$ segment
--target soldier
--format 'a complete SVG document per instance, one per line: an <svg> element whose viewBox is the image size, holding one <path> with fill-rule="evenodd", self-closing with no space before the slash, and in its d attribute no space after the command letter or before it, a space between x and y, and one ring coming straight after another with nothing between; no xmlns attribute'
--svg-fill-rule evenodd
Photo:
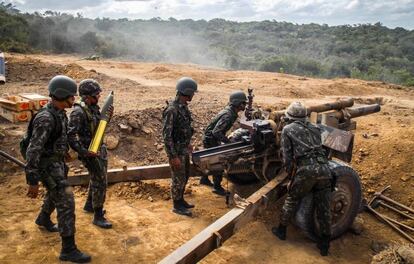
<svg viewBox="0 0 414 264"><path fill-rule="evenodd" d="M203 142L204 148L209 148L218 146L224 143L229 143L230 141L226 135L227 131L232 127L237 118L240 111L244 111L247 103L247 98L245 93L241 91L234 91L230 96L229 100L229 104L220 112L215 116L205 130L203 138ZM212 171L213 176L213 180L214 184L211 183L207 175L202 176L200 180L200 184L209 186L213 186L213 192L219 195L225 195L226 193L221 184L222 179L223 175L223 171Z"/></svg>
<svg viewBox="0 0 414 264"><path fill-rule="evenodd" d="M191 138L194 131L191 125L192 119L190 110L188 108L188 104L192 99L194 94L197 90L197 84L192 78L184 77L178 80L176 87L177 92L175 100L168 102L166 107L163 112L163 136L166 152L168 156L172 175L171 194L173 202L173 212L182 215L191 216L192 214L189 209L194 207L194 205L187 203L184 199L185 186L189 178L190 160L189 155L192 151Z"/></svg>
<svg viewBox="0 0 414 264"><path fill-rule="evenodd" d="M55 231L55 227L50 218L51 213L57 208L58 230L62 240L62 248L59 259L63 261L69 261L81 263L89 262L92 257L78 250L75 243L75 207L74 196L71 187L67 185L67 178L68 168L64 162L64 158L68 151L67 132L67 119L64 108L72 108L77 88L75 81L66 76L59 75L51 79L48 88L51 98L51 102L44 107L35 117L31 124L32 126L29 144L26 153L27 164L26 169L26 178L29 185L28 196L35 199L38 195L39 187L38 182L41 181L47 190L40 214L36 221L38 225L46 227L50 231Z"/></svg>
<svg viewBox="0 0 414 264"><path fill-rule="evenodd" d="M79 94L81 98L79 102L75 103L74 109L70 115L68 130L68 140L71 147L78 153L78 157L87 169L90 176L90 181L88 195L86 202L83 209L87 212L94 213L93 224L103 228L111 228L112 224L104 217L104 212L103 207L105 200L107 185L107 152L106 145L102 143L98 155L87 150L98 126L100 119L100 110L98 103L102 89L97 81L90 79L85 79L79 83ZM110 118L113 113L113 106L109 111Z"/></svg>
<svg viewBox="0 0 414 264"><path fill-rule="evenodd" d="M312 191L316 208L317 221L320 227L320 237L317 245L322 256L326 256L328 252L331 234L330 209L331 178L331 173L328 166L328 161L321 142L321 133L319 128L307 121L306 116L307 116L306 109L300 102L293 102L287 109L285 113L289 124L283 128L281 138L281 149L283 156L284 167L291 179L290 187L288 189L288 195L283 206L280 218L280 223L278 227L273 227L272 231L280 240L286 240L286 231L288 223L293 216L301 199Z"/></svg>

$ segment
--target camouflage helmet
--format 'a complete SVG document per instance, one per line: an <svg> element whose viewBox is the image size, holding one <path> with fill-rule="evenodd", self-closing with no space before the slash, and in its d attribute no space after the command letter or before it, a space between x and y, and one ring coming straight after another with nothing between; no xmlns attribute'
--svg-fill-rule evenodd
<svg viewBox="0 0 414 264"><path fill-rule="evenodd" d="M229 103L234 106L238 106L243 103L247 103L247 99L246 94L242 91L236 91L232 93L231 94L229 99Z"/></svg>
<svg viewBox="0 0 414 264"><path fill-rule="evenodd" d="M49 95L59 100L62 100L67 98L71 96L75 96L77 93L77 86L75 81L71 78L67 76L63 75L57 75L51 79L48 85Z"/></svg>
<svg viewBox="0 0 414 264"><path fill-rule="evenodd" d="M190 96L197 92L197 83L191 78L187 77L183 77L179 79L176 86L176 90L183 95L188 96Z"/></svg>
<svg viewBox="0 0 414 264"><path fill-rule="evenodd" d="M93 96L95 96L102 92L102 90L98 82L92 79L83 79L79 84L79 92L80 96L88 95Z"/></svg>
<svg viewBox="0 0 414 264"><path fill-rule="evenodd" d="M303 119L306 118L307 114L307 112L306 108L302 103L298 102L292 102L288 107L285 112L285 116L290 119L295 120Z"/></svg>

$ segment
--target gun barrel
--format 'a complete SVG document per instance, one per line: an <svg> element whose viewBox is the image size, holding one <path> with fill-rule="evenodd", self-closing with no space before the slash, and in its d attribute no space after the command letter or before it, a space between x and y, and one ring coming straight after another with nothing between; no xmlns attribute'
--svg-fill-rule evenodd
<svg viewBox="0 0 414 264"><path fill-rule="evenodd" d="M25 164L21 161L7 153L1 150L0 151L0 155L9 160L13 162L23 168L25 168L26 164Z"/></svg>
<svg viewBox="0 0 414 264"><path fill-rule="evenodd" d="M354 105L354 99L352 98L349 98L345 99L341 99L337 101L323 104L307 107L307 113L316 112L318 113L323 112L334 110L339 110L343 109L347 107L350 107Z"/></svg>
<svg viewBox="0 0 414 264"><path fill-rule="evenodd" d="M381 108L379 104L372 104L374 105L369 105L352 108L348 108L345 112L338 112L336 113L336 117L341 120L342 120L347 117L348 118L354 118L367 115L378 112L382 109ZM343 116L346 115L348 116Z"/></svg>
<svg viewBox="0 0 414 264"><path fill-rule="evenodd" d="M354 105L354 99L352 98L348 98L346 99L341 99L334 102L331 102L323 104L311 106L307 108L307 112L308 116L309 116L311 112L315 112L319 113L334 110L339 110L344 109L348 107L350 107ZM276 111L273 111L270 116L270 120L271 119L275 121L279 121L281 117L285 114L285 110L280 110Z"/></svg>

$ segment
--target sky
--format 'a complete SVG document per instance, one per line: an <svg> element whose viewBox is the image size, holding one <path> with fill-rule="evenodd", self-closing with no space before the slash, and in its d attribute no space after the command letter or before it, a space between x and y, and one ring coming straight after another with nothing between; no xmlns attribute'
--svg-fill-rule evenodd
<svg viewBox="0 0 414 264"><path fill-rule="evenodd" d="M23 12L45 11L50 10L75 14L79 13L86 17L93 18L100 17L138 19L149 19L155 17L166 19L172 17L178 19L201 19L210 20L216 18L242 22L251 21L273 20L304 24L312 23L334 25L349 25L381 22L385 26L392 28L401 27L412 30L414 26L414 0L304 0L221 0L110 0L10 0L4 2L10 2Z"/></svg>

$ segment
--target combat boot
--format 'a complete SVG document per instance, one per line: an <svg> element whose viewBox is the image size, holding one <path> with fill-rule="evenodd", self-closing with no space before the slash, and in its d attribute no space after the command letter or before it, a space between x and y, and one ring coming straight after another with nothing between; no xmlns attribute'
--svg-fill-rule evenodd
<svg viewBox="0 0 414 264"><path fill-rule="evenodd" d="M216 194L221 196L225 196L226 194L226 192L224 188L220 185L214 185L214 188L212 192Z"/></svg>
<svg viewBox="0 0 414 264"><path fill-rule="evenodd" d="M276 236L281 240L286 240L287 226L281 224L277 227L273 227L272 229L272 233Z"/></svg>
<svg viewBox="0 0 414 264"><path fill-rule="evenodd" d="M102 207L98 208L95 208L94 213L94 215L93 224L98 226L102 228L108 229L112 228L112 223L109 222L104 216L104 212Z"/></svg>
<svg viewBox="0 0 414 264"><path fill-rule="evenodd" d="M92 197L90 193L89 192L87 199L83 208L84 211L89 213L93 213L94 212L92 202Z"/></svg>
<svg viewBox="0 0 414 264"><path fill-rule="evenodd" d="M52 222L50 218L50 215L46 213L43 211L42 210L35 221L36 224L41 227L45 228L47 231L52 232L58 232L58 225Z"/></svg>
<svg viewBox="0 0 414 264"><path fill-rule="evenodd" d="M76 263L87 263L91 261L91 256L82 252L78 250L75 244L74 235L67 237L62 237L62 249L59 258L62 261L70 261Z"/></svg>
<svg viewBox="0 0 414 264"><path fill-rule="evenodd" d="M323 256L327 256L328 254L330 243L330 237L328 236L321 236L317 244L317 246L320 251L320 255Z"/></svg>
<svg viewBox="0 0 414 264"><path fill-rule="evenodd" d="M186 201L184 199L184 198L180 200L182 206L188 209L193 208L196 206L192 204L190 204Z"/></svg>
<svg viewBox="0 0 414 264"><path fill-rule="evenodd" d="M213 186L213 183L209 180L208 176L202 176L200 179L200 183L201 185L205 185L211 187Z"/></svg>
<svg viewBox="0 0 414 264"><path fill-rule="evenodd" d="M188 216L192 217L192 212L183 206L181 200L177 200L179 201L173 201L174 206L172 211L177 214Z"/></svg>

